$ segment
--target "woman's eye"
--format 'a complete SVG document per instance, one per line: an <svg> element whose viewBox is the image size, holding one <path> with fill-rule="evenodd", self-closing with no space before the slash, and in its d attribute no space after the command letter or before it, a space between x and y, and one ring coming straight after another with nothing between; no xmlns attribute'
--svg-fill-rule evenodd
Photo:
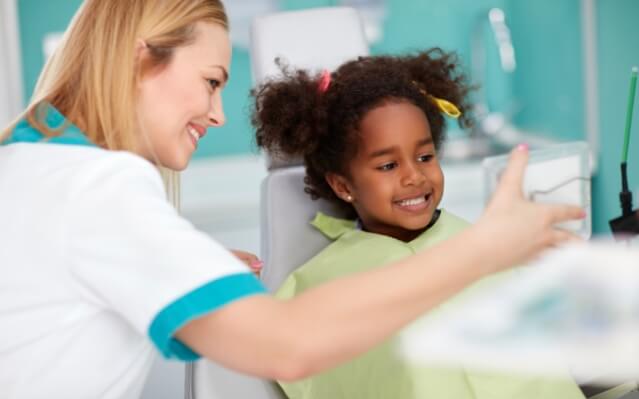
<svg viewBox="0 0 639 399"><path fill-rule="evenodd" d="M396 167L396 163L392 162L393 163L387 163L377 167L378 170L383 171L388 171L393 169Z"/></svg>
<svg viewBox="0 0 639 399"><path fill-rule="evenodd" d="M418 157L418 160L421 162L427 162L431 161L434 157L434 155L430 154L426 154Z"/></svg>
<svg viewBox="0 0 639 399"><path fill-rule="evenodd" d="M220 85L220 81L216 79L208 79L207 81L212 89L217 89Z"/></svg>

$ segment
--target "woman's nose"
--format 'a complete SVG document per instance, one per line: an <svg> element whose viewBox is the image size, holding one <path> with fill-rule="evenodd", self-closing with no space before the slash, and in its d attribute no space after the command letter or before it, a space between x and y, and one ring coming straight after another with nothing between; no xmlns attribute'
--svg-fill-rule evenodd
<svg viewBox="0 0 639 399"><path fill-rule="evenodd" d="M209 120L209 126L215 127L219 127L224 125L226 121L225 115L223 109L223 104L221 95L219 93L215 93L212 97L210 107L207 116Z"/></svg>

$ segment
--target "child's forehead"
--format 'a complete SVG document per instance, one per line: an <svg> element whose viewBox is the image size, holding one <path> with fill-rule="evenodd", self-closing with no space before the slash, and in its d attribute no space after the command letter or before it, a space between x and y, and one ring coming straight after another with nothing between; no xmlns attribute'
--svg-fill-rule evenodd
<svg viewBox="0 0 639 399"><path fill-rule="evenodd" d="M362 133L373 132L378 132L382 130L409 129L425 130L428 136L431 136L430 127L427 115L422 109L411 102L407 101L388 101L373 107L364 113L359 122L359 131ZM368 135L363 134L362 138Z"/></svg>
<svg viewBox="0 0 639 399"><path fill-rule="evenodd" d="M358 133L358 141L357 146L359 155L373 153L390 148L407 148L411 149L434 143L428 120L424 113L417 107L397 104L389 106L380 107L368 113L366 117L362 119Z"/></svg>

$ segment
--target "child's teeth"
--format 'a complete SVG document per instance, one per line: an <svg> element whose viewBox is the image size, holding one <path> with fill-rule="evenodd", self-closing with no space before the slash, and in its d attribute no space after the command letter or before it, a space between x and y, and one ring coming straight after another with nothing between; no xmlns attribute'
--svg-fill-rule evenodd
<svg viewBox="0 0 639 399"><path fill-rule="evenodd" d="M404 200L400 202L400 205L404 206L417 205L422 203L425 202L425 197L420 197L414 199Z"/></svg>

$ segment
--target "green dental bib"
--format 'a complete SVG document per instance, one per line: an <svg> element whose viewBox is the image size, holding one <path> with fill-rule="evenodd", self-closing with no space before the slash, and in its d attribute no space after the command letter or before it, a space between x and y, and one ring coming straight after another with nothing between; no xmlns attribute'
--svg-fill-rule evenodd
<svg viewBox="0 0 639 399"><path fill-rule="evenodd" d="M351 361L315 376L293 383L279 383L290 399L512 399L569 399L584 398L576 383L568 378L555 380L517 375L501 375L468 370L461 366L454 368L431 368L413 366L400 357L398 349L398 337L393 337L382 344ZM385 265L423 250L457 234L470 225L466 221L442 210L439 218L435 224L412 241L407 243L388 237L359 230L354 221L335 218L319 213L312 222L313 226L330 239L332 243L288 277L276 294L280 298L284 299L293 297L312 287L340 277ZM428 317L442 309L461 301L480 286L493 283L501 278L503 274L486 278L468 288L424 316Z"/></svg>

